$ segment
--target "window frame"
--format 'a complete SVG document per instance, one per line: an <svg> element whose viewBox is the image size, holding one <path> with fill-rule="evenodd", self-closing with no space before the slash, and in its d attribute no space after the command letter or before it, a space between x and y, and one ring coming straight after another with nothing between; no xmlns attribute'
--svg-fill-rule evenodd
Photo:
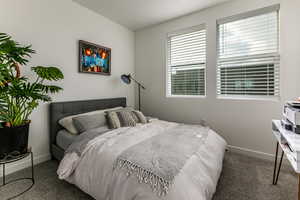
<svg viewBox="0 0 300 200"><path fill-rule="evenodd" d="M207 94L207 78L206 80L207 74L207 33L206 24L204 23L199 25L198 25L170 32L166 34L165 45L165 74L166 72L165 79L166 77L165 84L165 92L166 98L190 98L194 99L194 98L198 99L202 99L206 98ZM168 41L169 43L169 38L172 37L183 34L189 33L195 31L201 31L199 30L204 30L206 31L205 50L206 55L205 56L204 78L204 95L175 95L171 94L170 88L171 84L169 85L170 78L169 71L169 48Z"/></svg>
<svg viewBox="0 0 300 200"><path fill-rule="evenodd" d="M223 18L216 21L216 95L217 99L221 99L240 100L257 100L270 101L274 101L278 102L280 100L281 96L281 77L280 70L281 72L280 55L281 55L280 50L280 4L276 4L268 7L262 8L255 10ZM238 94L219 94L219 85L218 81L220 81L219 72L219 64L218 66L219 60L219 39L220 41L219 25L249 18L254 17L265 14L271 13L273 12L277 12L277 23L278 31L277 35L278 43L278 50L275 54L280 57L279 58L279 63L278 72L279 76L277 81L278 83L278 95L252 95L246 94L248 95ZM244 56L245 59L253 57L251 56L253 55L249 56ZM274 94L276 91L275 90L274 88ZM264 55L262 54L257 54L260 55ZM275 68L274 66L274 70L276 70Z"/></svg>

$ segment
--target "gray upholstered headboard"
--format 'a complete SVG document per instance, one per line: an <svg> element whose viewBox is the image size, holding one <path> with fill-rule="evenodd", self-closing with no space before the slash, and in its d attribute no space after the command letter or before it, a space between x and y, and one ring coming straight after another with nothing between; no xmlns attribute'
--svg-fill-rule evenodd
<svg viewBox="0 0 300 200"><path fill-rule="evenodd" d="M56 144L56 136L58 131L62 129L62 128L58 123L59 119L60 119L67 116L88 112L103 109L117 107L119 106L126 107L126 100L125 96L120 98L102 99L90 100L79 101L63 102L59 102L51 103L50 106L50 149L52 149L52 146Z"/></svg>

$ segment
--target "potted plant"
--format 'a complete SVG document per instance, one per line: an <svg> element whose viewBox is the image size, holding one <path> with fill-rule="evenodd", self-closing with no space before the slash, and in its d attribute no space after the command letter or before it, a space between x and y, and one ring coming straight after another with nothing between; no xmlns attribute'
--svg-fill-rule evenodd
<svg viewBox="0 0 300 200"><path fill-rule="evenodd" d="M33 80L20 74L20 66L27 64L31 54L36 53L31 47L31 45L25 46L21 45L12 39L11 37L4 33L0 33L0 159L13 152L21 154L26 152L28 147L28 137L30 121L30 114L38 107L39 103L51 101L50 93L56 93L62 90L62 88L51 84L50 82L60 80L64 78L63 74L57 67L48 67L38 66L30 68L35 74L36 78Z"/></svg>

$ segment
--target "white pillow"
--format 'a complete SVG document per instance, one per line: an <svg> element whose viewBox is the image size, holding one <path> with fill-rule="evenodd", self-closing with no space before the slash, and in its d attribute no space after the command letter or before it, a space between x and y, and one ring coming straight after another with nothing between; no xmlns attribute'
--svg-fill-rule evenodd
<svg viewBox="0 0 300 200"><path fill-rule="evenodd" d="M73 118L76 117L84 115L92 115L96 114L105 113L107 111L115 110L123 108L121 107L115 107L115 108L100 110L93 111L91 112L83 113L75 115L68 116L59 120L58 123L62 126L72 134L76 135L79 134L79 133L73 123Z"/></svg>

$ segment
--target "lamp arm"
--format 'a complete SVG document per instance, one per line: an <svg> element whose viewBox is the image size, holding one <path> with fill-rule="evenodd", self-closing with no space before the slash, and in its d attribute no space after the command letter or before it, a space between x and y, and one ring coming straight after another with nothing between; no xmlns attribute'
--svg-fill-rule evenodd
<svg viewBox="0 0 300 200"><path fill-rule="evenodd" d="M129 77L140 86L141 86L141 88L145 90L146 89L141 83L136 80L131 76Z"/></svg>

